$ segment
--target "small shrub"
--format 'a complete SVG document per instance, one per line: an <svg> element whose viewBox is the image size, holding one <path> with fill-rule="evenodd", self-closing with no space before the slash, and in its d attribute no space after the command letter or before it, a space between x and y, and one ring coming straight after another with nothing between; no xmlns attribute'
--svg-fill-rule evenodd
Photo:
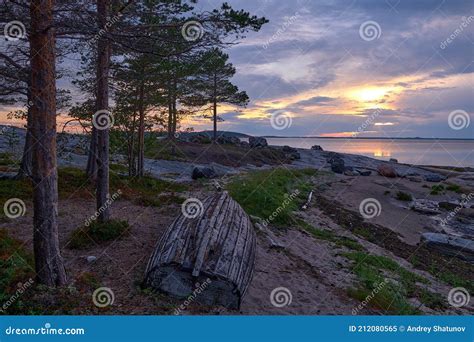
<svg viewBox="0 0 474 342"><path fill-rule="evenodd" d="M411 195L407 193L400 191L396 193L396 199L400 201L412 201L413 199Z"/></svg>
<svg viewBox="0 0 474 342"><path fill-rule="evenodd" d="M102 223L94 220L89 226L82 227L72 232L68 245L72 249L83 249L92 245L114 240L128 234L130 230L130 227L127 221L112 220Z"/></svg>
<svg viewBox="0 0 474 342"><path fill-rule="evenodd" d="M449 184L446 188L446 190L451 191L457 193L461 193L463 192L460 186L456 184Z"/></svg>
<svg viewBox="0 0 474 342"><path fill-rule="evenodd" d="M444 192L445 189L443 185L437 184L439 185L434 185L432 186L430 194L433 195L438 195Z"/></svg>

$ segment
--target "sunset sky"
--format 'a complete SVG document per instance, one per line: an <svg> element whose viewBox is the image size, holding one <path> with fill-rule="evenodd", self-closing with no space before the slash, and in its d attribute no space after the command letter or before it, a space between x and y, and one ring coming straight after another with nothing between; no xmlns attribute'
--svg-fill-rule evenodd
<svg viewBox="0 0 474 342"><path fill-rule="evenodd" d="M282 1L278 0L229 0L235 9L241 8L270 20L259 33L249 33L245 40L227 51L238 71L233 81L249 94L251 101L247 108L237 109L223 105L219 109L224 121L220 125L220 129L259 135L304 136L349 136L360 130L360 136L474 138L474 0L357 0L353 1L305 0ZM204 119L193 119L183 123L182 128L193 127L198 130L211 128L211 123ZM449 117L452 112L460 114L462 120L467 121L462 129L452 129ZM282 130L276 129L271 124L272 115L279 115L290 121ZM208 9L221 5L221 0L201 1L196 7ZM61 86L72 89L75 101L82 98L67 79L59 81ZM69 60L68 68L76 68Z"/></svg>
<svg viewBox="0 0 474 342"><path fill-rule="evenodd" d="M224 121L220 128L254 134L275 135L298 135L343 136L352 134L373 115L362 136L474 138L474 122L464 129L454 130L449 127L448 118L451 112L461 110L467 113L470 120L474 121L474 1L448 0L391 0L319 1L238 0L229 2L236 8L244 8L258 15L267 17L270 21L260 32L250 34L246 40L230 50L231 59L238 71L234 81L250 95L251 104L238 112L222 107ZM269 121L274 111L280 111L291 118L291 126L283 130L274 130ZM360 35L361 24L375 22L376 36ZM209 1L217 6L219 1ZM445 41L454 36L450 43Z"/></svg>

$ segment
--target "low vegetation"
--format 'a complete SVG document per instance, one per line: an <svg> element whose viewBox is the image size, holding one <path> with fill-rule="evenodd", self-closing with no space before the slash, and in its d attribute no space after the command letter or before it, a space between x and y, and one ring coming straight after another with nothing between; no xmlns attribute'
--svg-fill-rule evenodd
<svg viewBox="0 0 474 342"><path fill-rule="evenodd" d="M110 220L110 221L102 223L97 221L93 221L88 225L80 228L73 231L67 244L68 247L72 249L84 249L106 242L113 241L129 234L130 230L130 227L127 221Z"/></svg>
<svg viewBox="0 0 474 342"><path fill-rule="evenodd" d="M33 257L25 250L20 242L8 235L6 229L0 229L0 305L0 314L4 313L12 313L16 312L22 307L24 298L19 295L19 291L25 290L33 284L34 277L33 264Z"/></svg>
<svg viewBox="0 0 474 342"><path fill-rule="evenodd" d="M312 169L298 170L290 170L283 168L277 168L272 170L260 171L250 173L244 176L235 178L227 186L229 193L244 209L248 214L260 217L265 220L270 220L273 225L280 227L284 227L298 222L293 213L298 207L304 203L308 194L312 189L310 178L317 175L317 171Z"/></svg>
<svg viewBox="0 0 474 342"><path fill-rule="evenodd" d="M312 226L301 220L300 226L314 237L317 239L324 240L331 242L338 246L347 248L351 250L361 251L366 249L355 240L348 237L342 236L338 236L329 230L323 229L319 229Z"/></svg>
<svg viewBox="0 0 474 342"><path fill-rule="evenodd" d="M412 195L411 194L400 191L396 193L396 199L400 201L412 201L413 199Z"/></svg>
<svg viewBox="0 0 474 342"><path fill-rule="evenodd" d="M419 314L419 310L410 304L409 298L417 298L425 305L432 308L439 308L445 305L442 297L422 287L430 282L427 279L407 270L391 259L383 256L378 256L361 252L349 252L342 255L353 261L352 270L359 280L359 287L349 289L349 295L361 301L365 300L369 295L374 297L369 304L388 313L403 315Z"/></svg>

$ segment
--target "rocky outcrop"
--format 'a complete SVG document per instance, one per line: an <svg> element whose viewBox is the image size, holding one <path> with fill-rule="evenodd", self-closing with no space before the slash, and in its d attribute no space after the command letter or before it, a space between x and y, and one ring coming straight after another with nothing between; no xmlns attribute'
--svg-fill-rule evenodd
<svg viewBox="0 0 474 342"><path fill-rule="evenodd" d="M218 176L214 168L210 167L195 167L192 172L192 179L194 180L202 178L210 179L218 177Z"/></svg>
<svg viewBox="0 0 474 342"><path fill-rule="evenodd" d="M249 143L251 148L263 147L267 147L268 145L268 143L266 139L262 137L249 137Z"/></svg>
<svg viewBox="0 0 474 342"><path fill-rule="evenodd" d="M424 233L421 237L421 243L425 244L429 248L436 250L441 253L446 255L458 257L467 261L474 262L474 241L467 239L459 237L451 236L446 234L434 233Z"/></svg>
<svg viewBox="0 0 474 342"><path fill-rule="evenodd" d="M323 151L323 148L319 145L313 145L311 148L311 150L322 151Z"/></svg>
<svg viewBox="0 0 474 342"><path fill-rule="evenodd" d="M240 139L234 136L228 136L222 135L217 138L217 142L220 144L228 144L237 145L241 143Z"/></svg>

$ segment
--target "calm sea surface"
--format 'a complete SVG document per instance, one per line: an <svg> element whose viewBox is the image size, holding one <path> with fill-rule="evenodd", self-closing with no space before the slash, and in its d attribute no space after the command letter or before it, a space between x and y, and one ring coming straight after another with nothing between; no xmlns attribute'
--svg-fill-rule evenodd
<svg viewBox="0 0 474 342"><path fill-rule="evenodd" d="M310 148L314 145L320 145L324 150L345 153L357 154L384 160L395 158L402 163L422 165L456 166L465 167L467 166L474 167L474 140L436 140L402 139L395 140L383 139L337 139L315 138L267 138L268 144L277 146L286 145L299 148Z"/></svg>

